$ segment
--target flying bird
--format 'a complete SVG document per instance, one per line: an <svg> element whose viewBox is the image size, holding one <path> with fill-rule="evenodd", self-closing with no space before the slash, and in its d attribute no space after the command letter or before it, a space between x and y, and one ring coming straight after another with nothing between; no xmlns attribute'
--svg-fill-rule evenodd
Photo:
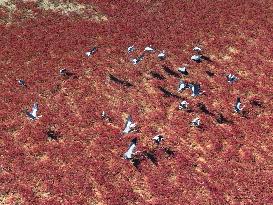
<svg viewBox="0 0 273 205"><path fill-rule="evenodd" d="M60 75L65 77L69 77L73 75L74 74L67 69L65 68L59 70Z"/></svg>
<svg viewBox="0 0 273 205"><path fill-rule="evenodd" d="M26 86L25 81L21 79L17 81L20 86Z"/></svg>
<svg viewBox="0 0 273 205"><path fill-rule="evenodd" d="M185 101L182 101L179 105L179 110L186 109L188 108L188 104L190 104L188 102L184 100Z"/></svg>
<svg viewBox="0 0 273 205"><path fill-rule="evenodd" d="M88 56L89 57L95 53L98 49L97 47L93 47L91 50L85 53L87 57Z"/></svg>
<svg viewBox="0 0 273 205"><path fill-rule="evenodd" d="M240 113L241 112L243 108L241 108L241 104L240 97L239 98L238 96L235 104L234 109L236 113Z"/></svg>
<svg viewBox="0 0 273 205"><path fill-rule="evenodd" d="M33 120L37 119L42 116L37 116L38 108L38 104L39 103L35 102L32 108L32 111L30 112L27 111L26 113L29 118Z"/></svg>
<svg viewBox="0 0 273 205"><path fill-rule="evenodd" d="M236 76L232 74L230 74L226 75L226 76L229 83L232 83L238 80L238 78Z"/></svg>
<svg viewBox="0 0 273 205"><path fill-rule="evenodd" d="M158 54L158 58L161 60L164 60L166 57L165 51L164 50Z"/></svg>
<svg viewBox="0 0 273 205"><path fill-rule="evenodd" d="M134 45L131 46L130 45L127 49L127 52L130 53L134 51L135 49Z"/></svg>
<svg viewBox="0 0 273 205"><path fill-rule="evenodd" d="M189 89L190 87L192 91L192 95L190 95L194 97L200 95L201 93L200 89L200 85L198 84L189 84L188 87L189 85Z"/></svg>
<svg viewBox="0 0 273 205"><path fill-rule="evenodd" d="M134 152L135 148L136 149L137 142L137 138L133 138L135 139L132 139L128 149L126 153L124 155L124 159L129 160L131 160L133 157L135 153Z"/></svg>
<svg viewBox="0 0 273 205"><path fill-rule="evenodd" d="M186 89L187 88L187 84L182 80L180 80L178 88L178 92L180 92Z"/></svg>
<svg viewBox="0 0 273 205"><path fill-rule="evenodd" d="M179 67L178 70L179 72L185 75L188 75L189 74L185 66L183 67Z"/></svg>
<svg viewBox="0 0 273 205"><path fill-rule="evenodd" d="M193 55L191 58L191 60L195 61L195 62L199 63L203 60L202 55Z"/></svg>
<svg viewBox="0 0 273 205"><path fill-rule="evenodd" d="M199 127L201 123L200 124L200 120L197 116L197 118L193 119L191 123L193 125L191 126Z"/></svg>
<svg viewBox="0 0 273 205"><path fill-rule="evenodd" d="M123 131L124 134L128 134L129 132L133 131L134 128L136 128L136 124L134 123L133 122L131 115L129 115L126 121L125 127Z"/></svg>
<svg viewBox="0 0 273 205"><path fill-rule="evenodd" d="M157 135L152 138L157 145L159 145L162 140L163 142L164 138L162 135Z"/></svg>

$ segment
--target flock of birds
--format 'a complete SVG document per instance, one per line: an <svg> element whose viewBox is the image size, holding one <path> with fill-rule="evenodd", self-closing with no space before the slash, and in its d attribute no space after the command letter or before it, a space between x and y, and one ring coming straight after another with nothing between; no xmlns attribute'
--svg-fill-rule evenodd
<svg viewBox="0 0 273 205"><path fill-rule="evenodd" d="M191 96L193 97L201 95L205 91L201 91L200 84L191 83L187 83L182 80L180 80L177 91L181 92L186 89L191 89L192 93ZM124 159L133 161L136 154L137 138L133 138L130 143L128 150L123 154ZM191 58L191 60L197 62L195 63L200 63L205 60L212 61L208 57L202 54L202 48L198 47L194 47L193 50L195 53ZM144 58L146 54L155 52L156 51L151 45L144 48L144 52L139 56L135 58L130 58L131 62L135 65L141 62ZM137 126L133 121L130 114L127 118L124 129L123 130L123 134L127 134L136 130ZM26 111L26 115L30 120L36 120L43 116L38 116L38 104L36 101L33 106L31 111ZM241 104L240 97L237 97L234 107L234 111L239 114L242 110ZM164 139L163 135L158 134L152 138L155 144L159 145ZM59 70L59 74L62 76L69 76L74 75L68 69L64 68ZM227 74L226 77L228 83L233 83L239 79L233 74ZM187 110L189 103L185 100L183 100L178 107L179 110ZM197 117L191 121L191 126L198 127L201 125L201 120ZM84 54L88 57L93 55L97 52L98 48L94 47ZM186 66L182 67L179 67L177 71L184 75L188 75L187 67ZM158 53L158 59L162 61L166 58L166 54L164 50ZM128 47L127 52L129 54L135 51L136 49L134 45ZM101 118L110 120L110 118L104 110L101 114ZM18 84L25 87L27 85L23 79L18 80ZM113 76L110 76L110 80L111 79L118 82L122 80L120 80ZM53 136L54 139L54 133L48 133Z"/></svg>

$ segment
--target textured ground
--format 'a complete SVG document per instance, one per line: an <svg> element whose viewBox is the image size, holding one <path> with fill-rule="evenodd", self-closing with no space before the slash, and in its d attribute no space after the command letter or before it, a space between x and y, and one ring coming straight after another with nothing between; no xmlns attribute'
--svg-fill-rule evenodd
<svg viewBox="0 0 273 205"><path fill-rule="evenodd" d="M0 186L0 204L40 204L56 205L61 204L117 205L134 204L146 205L191 204L197 205L212 204L273 204L273 112L273 45L272 41L273 25L273 2L264 0L197 1L167 0L124 0L120 1L84 0L57 1L53 0L0 0ZM179 78L169 75L161 68L164 64L175 70L184 63L189 65L189 76L183 78L189 82L199 82L206 95L192 98L189 91L176 93ZM155 53L148 56L137 66L132 65L126 52L127 47L133 43L138 49L134 55L140 54L144 47L151 44L160 50L166 50L168 56L166 61L158 61ZM138 169L121 157L133 137L138 137L139 143L137 148L140 157L146 151L154 153L156 163L143 156ZM190 61L193 46L198 45L204 46L204 52L213 61L197 64ZM164 87L189 102L193 112L184 112L177 109L180 99L163 95L158 86ZM125 120L130 113L140 128L138 133L120 136ZM39 102L41 118L35 122L28 120L23 110L29 109L35 101ZM237 96L241 97L245 112L241 115L233 113L233 105ZM150 139L159 132L165 136L165 142L157 148ZM109 73L134 85L126 87L110 81ZM67 68L75 73L75 77L64 79L58 73L60 68ZM191 128L188 123L195 117L199 117L204 125L202 129ZM240 78L234 85L228 84L224 75L231 72ZM94 46L99 46L98 52L90 59L83 54ZM59 134L58 140L48 140L46 132L50 129ZM99 116L104 109L112 119L111 123L103 121ZM202 101L212 114L205 114L196 106ZM159 80L152 77L149 71L155 71L164 76L166 80ZM231 122L219 124L216 120L220 113ZM27 88L20 87L17 83L18 78L26 80ZM174 156L164 152L165 147L173 150ZM206 74L208 70L216 74L210 77Z"/></svg>

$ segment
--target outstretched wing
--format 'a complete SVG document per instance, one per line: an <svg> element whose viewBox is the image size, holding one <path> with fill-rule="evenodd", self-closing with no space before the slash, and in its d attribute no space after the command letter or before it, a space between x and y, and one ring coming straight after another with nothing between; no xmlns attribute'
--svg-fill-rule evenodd
<svg viewBox="0 0 273 205"><path fill-rule="evenodd" d="M32 108L31 114L35 119L37 117L38 107L38 103L37 102L35 103L34 104Z"/></svg>
<svg viewBox="0 0 273 205"><path fill-rule="evenodd" d="M131 142L129 146L129 147L128 151L124 154L124 158L127 159L131 159L134 153L134 151L136 147L137 142L137 138L134 138Z"/></svg>
<svg viewBox="0 0 273 205"><path fill-rule="evenodd" d="M133 122L132 121L132 117L129 115L125 124L125 129L124 127L123 133L129 133L131 129L131 125Z"/></svg>

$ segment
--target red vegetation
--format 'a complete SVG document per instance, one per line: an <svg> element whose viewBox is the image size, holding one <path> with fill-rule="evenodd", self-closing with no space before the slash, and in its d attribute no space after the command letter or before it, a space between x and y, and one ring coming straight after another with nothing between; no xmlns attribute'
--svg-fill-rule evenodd
<svg viewBox="0 0 273 205"><path fill-rule="evenodd" d="M221 1L167 1L163 0L113 1L89 0L55 1L55 9L46 9L40 4L47 1L11 1L7 4L0 4L0 141L0 204L57 204L109 204L113 205L134 204L148 205L187 204L273 204L273 177L272 86L273 65L272 52L273 5L271 1ZM192 98L189 90L177 94L178 78L163 71L163 64L175 71L185 63L189 65L189 75L183 78L188 82L198 82L207 94ZM144 47L151 44L159 50L165 50L167 55L166 61L159 61L155 54L148 55L137 65L131 64L126 48L133 44L138 48L132 55L138 57ZM122 158L132 137L137 137L140 162L137 168ZM211 58L212 62L195 63L190 61L193 46L203 45L205 54ZM139 132L121 136L125 120L130 113L139 127ZM178 110L179 98L163 96L160 86L188 101L192 112ZM29 110L36 100L39 104L41 118L31 122L23 111ZM239 95L246 112L242 115L233 113L233 104ZM165 135L165 141L157 148L150 139L156 134ZM66 68L77 76L65 79L58 74L60 68ZM231 72L240 78L230 86L224 75ZM202 129L191 127L189 123L198 116L203 124ZM133 85L127 87L110 80L110 74ZM90 58L86 57L85 52L98 45L98 51ZM110 123L101 119L102 110L111 117ZM158 73L166 79L157 79L150 74L151 70ZM211 114L206 114L197 105L202 102ZM16 83L20 79L24 79L27 86L23 88ZM220 116L228 121L221 124L216 121ZM48 130L56 134L56 138L48 137ZM216 75L210 77L205 72L209 70ZM71 13L66 5L73 2ZM80 9L76 5L94 9Z"/></svg>

